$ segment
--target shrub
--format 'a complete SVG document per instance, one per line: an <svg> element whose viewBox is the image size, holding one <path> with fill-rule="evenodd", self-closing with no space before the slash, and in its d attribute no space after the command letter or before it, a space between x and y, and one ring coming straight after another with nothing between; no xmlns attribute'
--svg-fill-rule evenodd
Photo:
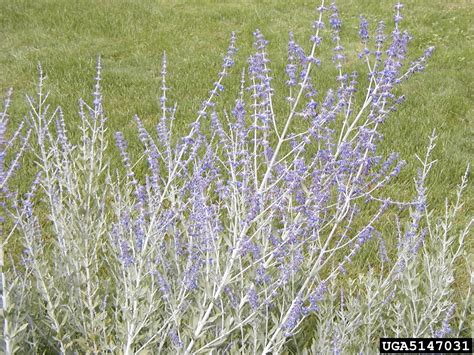
<svg viewBox="0 0 474 355"><path fill-rule="evenodd" d="M144 153L136 160L131 159L124 134L115 132L115 141L123 166L114 170L107 157L109 140L100 86L102 66L99 58L92 105L80 100L80 142L71 142L61 109L49 110L41 69L37 96L28 98L31 110L26 122L34 134L32 146L39 172L28 193L7 209L13 225L10 233L23 248L22 256L12 255L6 274L5 292L12 305L5 314L4 335L8 352L108 352L129 354L144 351L190 353L210 352L279 353L285 348L293 353L375 352L380 336L427 337L458 335L465 331L468 302L456 304L453 289L455 263L461 261L471 222L459 231L454 222L462 207L461 195L467 184L466 172L453 205L447 203L445 216L439 220L427 206L425 181L434 162L430 159L436 136L431 137L426 157L421 159L414 201L399 201L386 195L386 188L404 166L395 153L385 158L376 150L382 137L378 129L405 98L398 95L398 85L423 68L433 48L411 63L404 64L410 35L400 29L400 3L395 6L394 29L389 37L384 34L385 25L380 22L372 42L366 20L361 17L360 30L362 50L359 56L368 66L367 86L360 90L357 73L346 73L344 52L339 35L341 24L336 5L318 7L310 51L305 51L290 34L287 71L288 102L274 102L267 42L262 33L255 31L255 51L242 75L240 92L230 112L217 110L216 101L234 64L235 34L231 38L220 74L186 136L175 138L176 106L168 104L166 79L167 63L163 55L161 110L155 133L149 132L138 116L134 117ZM321 64L317 54L322 38L326 13L335 47L333 60L338 73L335 86L319 102L311 71ZM362 253L379 247L379 258L367 266L355 267ZM381 228L390 219L389 212L397 212L394 231ZM289 105L285 118L275 115L277 105ZM310 128L294 133L295 120L305 123ZM148 173L137 174L145 163Z"/></svg>
<svg viewBox="0 0 474 355"><path fill-rule="evenodd" d="M13 334L12 338L12 342L0 343L0 348L5 347L7 354L13 351L16 336L24 330L25 326L22 324L23 318L17 318L18 316L22 317L21 313L17 312L15 303L10 301L10 289L14 289L21 288L21 280L10 280L4 293L4 286L6 282L3 270L4 264L4 250L7 244L14 233L14 229L10 230L3 225L6 223L5 214L6 208L8 208L7 202L15 198L15 194L9 189L8 184L15 172L18 168L20 159L26 148L30 134L30 130L24 134L23 123L20 125L11 137L7 137L7 129L9 121L8 111L11 101L12 89L7 92L3 110L0 114L0 233L1 237L0 244L0 310L2 318L2 334L6 336ZM11 154L12 148L16 148L16 152Z"/></svg>

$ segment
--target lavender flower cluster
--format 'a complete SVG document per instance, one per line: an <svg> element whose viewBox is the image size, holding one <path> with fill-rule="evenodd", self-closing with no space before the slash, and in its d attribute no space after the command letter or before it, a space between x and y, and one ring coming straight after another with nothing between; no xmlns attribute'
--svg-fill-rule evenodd
<svg viewBox="0 0 474 355"><path fill-rule="evenodd" d="M80 143L71 142L61 109L49 110L41 72L37 98L28 98L31 110L24 124L31 128L35 140L30 143L39 171L30 191L10 206L3 206L14 226L9 233L23 249L21 257L13 257L7 273L6 291L16 306L5 315L4 338L8 353L49 350L61 353L75 352L132 354L144 351L187 354L209 352L278 353L285 349L296 352L369 352L375 350L378 336L441 336L455 331L450 322L458 311L457 333L465 331L464 316L469 303L456 305L453 299L454 263L463 258L463 246L472 221L454 239L451 224L461 208L460 196L467 183L466 173L453 206L447 205L445 219L435 222L426 202L426 178L433 164L430 157L436 141L433 135L416 181L417 194L413 201L398 201L386 195L385 187L399 174L404 164L395 153L384 158L377 148L381 140L380 126L403 101L398 85L423 69L434 48L408 64L406 58L410 35L400 29L402 4L395 5L394 30L386 36L384 22L380 22L372 39L366 18L360 19L361 59L368 67L367 81L361 87L359 74L349 71L340 36L342 22L335 3L319 5L308 52L290 35L288 46L286 116L279 116L274 93L266 38L260 31L254 31L254 51L242 73L240 91L231 108L218 112L216 102L236 61L236 36L232 34L220 73L185 137L176 137L173 128L178 119L176 105L169 102L167 81L168 59L163 55L159 121L152 133L137 115L134 119L144 154L133 161L123 132L115 132L115 144L122 163L120 169L113 169L107 158L108 137L101 88L102 65L99 58L92 105L80 100ZM329 32L334 45L333 61L338 73L334 87L321 96L311 74L322 64L319 55L323 35ZM7 194L6 181L16 168L16 158L7 170L4 166L4 151L13 141L4 142L7 113L0 120L0 192ZM355 266L360 253L369 245L378 245L380 270ZM406 210L393 233L381 232L390 211ZM397 252L386 252L392 240L398 240ZM295 133L299 120L310 129ZM205 134L204 124L211 126L210 134ZM145 165L147 174L136 173ZM28 138L22 138L22 153ZM354 276L351 269L364 271Z"/></svg>

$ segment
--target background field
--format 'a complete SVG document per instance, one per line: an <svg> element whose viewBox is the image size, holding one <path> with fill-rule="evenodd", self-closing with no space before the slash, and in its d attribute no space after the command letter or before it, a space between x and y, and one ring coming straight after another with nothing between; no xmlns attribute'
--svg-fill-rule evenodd
<svg viewBox="0 0 474 355"><path fill-rule="evenodd" d="M69 123L77 122L77 98L91 99L96 57L101 54L103 61L103 90L111 133L118 129L123 131L135 153L139 152L132 115L136 113L152 128L159 111L160 64L163 51L167 52L169 64L169 81L171 99L178 102L178 130L185 131L215 79L232 30L237 33L239 50L237 65L227 83L227 89L220 106L230 108L237 94L240 69L251 52L252 32L258 27L270 41L269 49L278 101L285 97L284 72L288 31L293 31L300 44L307 45L317 1L125 1L0 1L0 91L5 92L9 86L14 88L13 123L17 123L27 111L24 95L35 91L36 63L41 62L48 78L47 86L51 91L51 105L62 105ZM423 154L431 131L436 128L439 139L433 157L439 161L429 180L431 207L442 211L445 196L452 196L468 162L474 163L473 132L473 107L474 50L472 21L474 5L469 1L418 0L405 2L403 26L413 35L409 56L413 59L421 55L427 46L434 45L437 49L426 70L403 85L402 90L408 100L382 128L385 138L383 152L397 151L409 164L390 190L400 199L412 197L414 188L412 178L416 172L415 154ZM343 24L342 37L349 59L347 65L348 70L363 68L356 58L358 43L358 16L363 13L370 21L372 30L378 20L386 20L390 32L393 1L366 0L338 1ZM330 60L332 43L327 37L322 49L323 69L314 72L314 81L323 95L327 88L334 86L335 71ZM26 155L21 176L12 183L23 190L34 176L31 155ZM464 210L467 220L473 211L473 191L471 182L467 195ZM281 117L287 106L282 105L276 110Z"/></svg>
<svg viewBox="0 0 474 355"><path fill-rule="evenodd" d="M171 97L178 102L178 122L183 131L209 90L218 70L231 31L236 31L238 38L238 64L244 65L251 48L253 30L259 28L270 41L269 50L279 98L285 95L283 69L285 64L288 31L293 31L300 43L306 44L317 1L126 1L12 1L0 0L0 90L4 93L9 86L15 89L13 114L17 123L26 111L24 93L33 93L36 79L36 63L41 62L48 77L47 85L51 92L51 103L61 105L71 123L76 117L78 97L90 98L96 56L102 55L104 67L103 88L111 132L121 128L133 143L135 126L131 118L136 113L151 126L155 120L158 109L159 71L162 52L167 51L169 61ZM436 171L431 177L433 203L439 204L458 182L468 161L474 162L473 132L473 98L474 48L471 18L474 14L474 5L469 1L443 1L424 0L405 2L403 25L414 35L410 55L414 59L429 45L435 45L437 49L425 72L406 83L402 88L408 100L399 112L392 116L382 130L385 135L384 151L397 151L410 163L398 183L400 191L408 190L413 174L414 153L422 153L432 129L436 128L439 138L435 156L439 161ZM372 30L377 20L384 19L390 27L393 1L338 1L343 22L342 38L349 53L348 69L359 69L356 61L358 16L363 13L372 23ZM321 91L334 85L330 51L330 40L326 40L328 50L322 55L324 71L315 72L317 86ZM229 88L224 105L230 107L238 89ZM236 67L234 79L239 76Z"/></svg>

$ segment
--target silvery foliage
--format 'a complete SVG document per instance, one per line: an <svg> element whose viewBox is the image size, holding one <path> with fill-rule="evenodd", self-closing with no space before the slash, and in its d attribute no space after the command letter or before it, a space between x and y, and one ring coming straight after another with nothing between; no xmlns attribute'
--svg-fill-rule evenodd
<svg viewBox="0 0 474 355"><path fill-rule="evenodd" d="M5 207L12 225L3 243L11 247L4 288L11 307L6 310L3 331L7 352L112 353L277 353L285 350L297 353L375 352L380 336L427 337L465 334L468 326L470 288L465 302L456 303L453 289L455 266L466 261L464 248L472 220L462 229L456 219L462 209L461 195L467 184L467 171L453 204L446 202L445 216L438 216L428 207L425 181L434 163L431 158L436 139L433 135L415 181L416 197L405 203L386 196L386 188L404 166L395 153L383 158L376 150L382 136L377 130L403 100L394 90L412 74L422 70L433 49L429 48L418 60L404 64L409 35L399 29L401 4L397 4L393 32L387 37L380 22L372 42L365 18L361 18L360 35L363 49L359 56L368 66L367 86L360 90L356 73L345 73L345 54L339 35L341 21L335 4L319 6L308 53L290 35L287 71L289 92L286 103L275 102L266 40L260 31L255 32L255 51L242 74L240 94L230 111L217 109L216 101L235 62L235 34L231 39L220 74L186 136L176 137L177 105L169 105L166 77L167 61L163 55L161 109L155 132L149 132L138 116L134 118L143 152L136 160L131 157L124 134L115 132L115 144L122 163L118 170L109 163L109 142L100 84L102 67L99 59L92 105L80 100L79 121L80 142L72 143L62 110L48 106L41 68L37 96L28 98L31 110L25 122L33 133L32 148L38 172L29 192ZM330 33L335 46L333 61L338 72L335 87L320 98L312 79L321 61L317 56L324 33ZM277 115L277 105L288 105L287 115ZM309 129L294 133L294 126L305 126ZM23 248L19 256L13 252L13 245ZM146 165L147 174L136 174ZM2 155L2 186L5 180Z"/></svg>
<svg viewBox="0 0 474 355"><path fill-rule="evenodd" d="M26 328L25 317L24 313L18 311L18 304L12 300L19 294L23 292L28 285L28 281L22 280L11 280L7 283L5 278L4 269L5 248L13 235L13 231L9 230L5 225L7 223L5 215L9 200L15 199L15 195L9 188L9 182L13 177L15 172L19 167L21 158L26 149L30 134L30 129L25 132L24 123L20 124L9 138L7 131L10 118L8 112L11 103L12 89L9 89L6 95L2 112L0 112L0 237L0 310L2 333L4 336L0 341L0 349L4 349L8 353L12 353L16 348L15 342L18 337L20 339ZM4 341L10 337L12 341ZM19 304L23 301L20 297Z"/></svg>

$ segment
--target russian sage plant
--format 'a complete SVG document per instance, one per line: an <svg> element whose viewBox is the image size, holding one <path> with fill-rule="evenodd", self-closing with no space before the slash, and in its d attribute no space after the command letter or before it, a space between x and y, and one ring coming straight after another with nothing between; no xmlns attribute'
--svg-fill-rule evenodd
<svg viewBox="0 0 474 355"><path fill-rule="evenodd" d="M438 337L463 334L468 331L469 301L458 302L453 290L455 265L466 262L464 246L473 220L460 230L455 219L462 208L461 195L467 184L467 171L453 205L447 202L445 216L438 216L427 205L426 178L434 163L431 157L435 142L434 134L415 180L416 195L412 201L400 201L387 195L387 187L405 165L395 153L384 158L377 149L382 137L379 128L404 99L397 87L421 69L434 50L430 47L412 63L405 60L410 36L400 28L402 4L395 5L394 30L387 36L382 21L371 38L365 17L360 19L361 59L367 66L367 78L348 71L340 34L341 22L336 5L323 3L318 8L308 51L290 34L286 71L288 92L285 102L275 100L266 38L259 30L254 33L254 52L248 59L237 98L228 110L218 110L216 102L234 65L237 41L233 33L217 79L185 136L176 136L174 127L180 119L175 105L168 102L167 57L162 57L160 111L153 133L137 115L134 119L144 153L132 160L124 133L115 131L114 140L122 164L118 169L109 162L109 138L100 85L102 66L99 58L92 104L80 100L80 142L71 141L67 121L59 107L53 110L48 106L41 68L37 96L28 98L30 112L24 123L33 131L32 150L39 170L29 192L8 207L12 237L8 245L21 245L23 254L10 257L7 283L17 280L14 311L6 316L8 352L109 353L280 353L376 352L379 337ZM320 95L313 71L321 65L320 50L324 33L334 42L333 64L338 72L333 88ZM380 251L369 267L355 265L363 252L375 246ZM383 225L392 218L395 228L388 231ZM295 131L298 121L309 129ZM394 221L389 212L399 215Z"/></svg>
<svg viewBox="0 0 474 355"><path fill-rule="evenodd" d="M14 299L20 294L25 291L25 286L27 281L19 279L7 283L3 270L4 264L4 250L15 230L15 226L9 230L6 219L6 212L9 206L8 201L13 200L16 196L9 188L8 184L15 172L19 167L20 159L26 148L28 140L30 135L30 131L24 132L24 125L22 122L10 138L7 133L9 119L8 109L11 103L12 90L10 88L7 93L4 103L3 111L0 114L0 309L2 321L2 340L0 343L0 348L5 349L6 353L12 353L19 349L15 341L17 337L22 335L26 328L27 324L24 318L25 314L17 309L18 304L15 304ZM11 152L14 148L15 152Z"/></svg>

